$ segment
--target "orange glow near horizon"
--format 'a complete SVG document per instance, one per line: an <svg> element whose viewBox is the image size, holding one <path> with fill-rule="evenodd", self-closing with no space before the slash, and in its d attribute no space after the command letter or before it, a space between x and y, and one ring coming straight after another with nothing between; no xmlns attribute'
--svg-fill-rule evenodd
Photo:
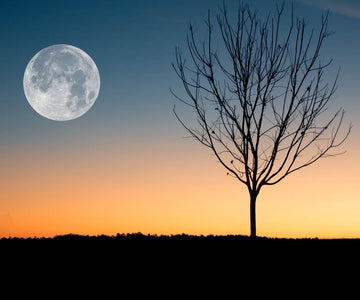
<svg viewBox="0 0 360 300"><path fill-rule="evenodd" d="M121 154L118 147L92 149L84 153L59 154L53 151L40 153L17 148L7 152L1 162L1 171L0 237L14 236L23 237L47 237L71 233L92 235L140 232L154 234L178 234L183 233L203 235L249 234L249 201L246 188L228 175L206 150L176 139L160 146L150 145L146 152L135 146L133 152L124 148ZM280 237L320 237L325 238L360 237L358 177L359 154L353 151L343 156L326 159L287 178L277 185L263 188L257 201L257 230L259 236Z"/></svg>

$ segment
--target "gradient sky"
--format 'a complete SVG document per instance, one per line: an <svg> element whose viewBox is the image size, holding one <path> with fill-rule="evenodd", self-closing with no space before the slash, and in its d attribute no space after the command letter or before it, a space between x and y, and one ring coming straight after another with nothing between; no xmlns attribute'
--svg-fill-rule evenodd
<svg viewBox="0 0 360 300"><path fill-rule="evenodd" d="M164 234L249 234L249 197L245 186L230 178L208 150L190 139L185 139L186 133L172 113L172 107L176 102L168 88L182 92L180 82L171 68L175 46L185 46L186 30L190 20L200 32L209 8L214 16L223 1L207 0L69 1L0 1L0 58L0 236L51 236L70 233L87 234L115 234L119 232L136 232ZM347 153L341 156L325 159L312 166L290 176L277 185L263 188L257 202L257 232L259 236L300 237L360 237L360 194L359 190L360 140L359 126L360 64L359 50L360 6L357 1L343 1L341 6L330 0L315 1L301 0L294 3L296 14L306 17L310 27L318 26L322 14L330 7L330 29L336 32L325 43L322 55L334 59L329 78L341 67L339 85L332 108L342 107L347 111L345 123L353 122L353 131L345 146ZM22 84L24 71L29 60L41 49L54 44L69 44L80 48L89 54L98 66L101 79L101 87L98 99L88 113L76 120L65 122L51 121L37 114L29 105L24 95ZM265 12L272 8L276 1L256 0L250 2L253 7ZM229 8L236 7L238 1L228 1Z"/></svg>

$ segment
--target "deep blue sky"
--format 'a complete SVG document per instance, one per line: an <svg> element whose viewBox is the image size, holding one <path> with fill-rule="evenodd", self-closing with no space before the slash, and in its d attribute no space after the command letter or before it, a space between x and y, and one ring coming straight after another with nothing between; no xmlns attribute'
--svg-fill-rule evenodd
<svg viewBox="0 0 360 300"><path fill-rule="evenodd" d="M0 33L2 44L0 51L0 75L2 87L0 91L0 129L2 143L16 139L32 139L34 130L39 134L51 134L51 130L57 130L72 126L72 131L83 130L82 126L92 126L97 129L103 126L123 130L132 135L145 128L164 129L161 123L165 121L167 129L177 125L170 113L174 100L169 91L169 87L179 87L179 83L170 65L174 58L174 46L184 45L187 26L192 20L201 32L202 20L206 15L207 9L211 9L214 15L222 1L139 0L137 1L2 1L0 5ZM31 57L44 47L60 43L70 44L85 50L93 59L99 68L101 79L101 89L99 97L93 108L83 118L68 123L76 123L71 125L51 122L37 115L29 106L24 96L22 88L22 79L24 70ZM327 41L324 50L324 56L334 57L334 71L337 67L342 66L338 97L347 98L342 105L346 108L348 103L357 102L354 98L358 93L359 66L358 51L360 44L357 31L360 23L359 19L333 13L330 17L330 27L337 33ZM295 3L295 12L308 19L311 26L317 24L323 10L299 3ZM274 1L259 1L250 1L261 12L273 7ZM229 8L236 7L237 1L228 1Z"/></svg>

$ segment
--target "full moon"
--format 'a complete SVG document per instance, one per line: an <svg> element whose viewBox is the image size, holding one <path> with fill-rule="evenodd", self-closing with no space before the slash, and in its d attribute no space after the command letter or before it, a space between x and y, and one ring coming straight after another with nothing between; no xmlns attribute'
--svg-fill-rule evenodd
<svg viewBox="0 0 360 300"><path fill-rule="evenodd" d="M24 93L29 103L36 112L49 119L59 121L66 121L78 118L84 114L92 107L98 96L100 88L100 78L98 69L96 65L89 55L79 48L69 45L60 44L46 47L40 51L31 59L26 68L23 80Z"/></svg>

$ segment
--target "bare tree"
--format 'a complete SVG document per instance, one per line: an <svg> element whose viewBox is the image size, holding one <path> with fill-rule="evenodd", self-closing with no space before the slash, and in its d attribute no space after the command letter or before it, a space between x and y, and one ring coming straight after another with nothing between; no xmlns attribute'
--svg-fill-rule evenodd
<svg viewBox="0 0 360 300"><path fill-rule="evenodd" d="M275 11L262 18L246 4L241 2L233 23L224 4L217 16L216 28L218 35L214 38L214 29L209 12L205 21L207 34L203 41L198 42L193 26L189 26L187 37L188 63L179 48L175 49L176 61L172 64L186 91L185 98L173 93L176 98L190 108L195 117L192 121L186 122L173 107L178 120L193 138L212 151L219 162L227 169L227 173L246 185L250 195L250 222L251 236L256 237L256 200L262 187L276 184L290 174L314 163L323 158L340 154L332 151L343 143L350 133L351 125L343 133L341 129L344 115L342 108L332 113L328 112L330 98L334 95L338 73L331 84L324 82L324 73L332 62L320 62L320 51L324 41L329 36L328 25L328 15L322 15L319 30L307 30L305 19L294 18L293 7L287 24L282 23L284 4ZM217 50L213 47L216 39Z"/></svg>

